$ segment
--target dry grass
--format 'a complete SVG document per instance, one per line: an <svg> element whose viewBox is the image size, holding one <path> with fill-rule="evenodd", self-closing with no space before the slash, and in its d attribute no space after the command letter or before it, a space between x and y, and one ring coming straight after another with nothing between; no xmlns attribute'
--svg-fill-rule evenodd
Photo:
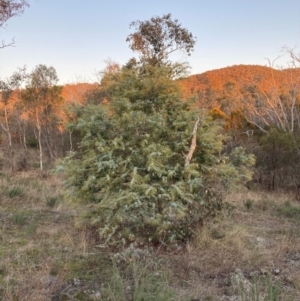
<svg viewBox="0 0 300 301"><path fill-rule="evenodd" d="M106 300L113 300L107 295L117 284L116 279L124 279L124 283L133 283L133 263L141 266L150 265L154 275L164 275L163 279L140 273L138 283L146 283L151 291L156 281L163 281L166 295L170 292L175 292L175 297L167 300L187 301L197 298L204 300L231 300L238 294L231 281L236 269L240 269L247 280L251 280L253 274L263 276L266 272L271 275L272 280L281 280L283 292L290 292L294 294L294 300L299 300L300 266L300 219L297 215L299 204L293 200L292 196L283 193L277 194L247 191L231 194L226 200L236 208L230 212L225 212L223 217L214 220L198 230L194 240L188 243L186 248L178 246L168 251L158 250L149 253L148 259L140 259L136 262L131 259L125 265L121 263L114 266L111 259L111 254L96 247L94 234L87 230L74 229L74 217L79 214L79 208L72 207L64 202L60 179L52 175L42 178L36 172L23 172L12 175L3 171L0 175L0 300L97 300L98 293L102 293ZM128 296L129 292L123 287L119 293ZM50 202L50 197L56 199Z"/></svg>
<svg viewBox="0 0 300 301"><path fill-rule="evenodd" d="M86 242L78 243L78 239L82 234L73 227L73 219L74 211L64 204L61 195L61 185L59 179L53 176L45 178L41 178L38 173L27 173L23 172L13 175L3 173L0 177L0 189L1 193L0 206L0 219L2 226L0 230L1 245L0 250L0 295L4 296L2 300L49 300L50 296L55 296L57 291L62 291L68 284L68 277L71 263L78 257L87 252ZM56 196L60 203L50 208L46 201L48 196ZM10 187L18 187L21 192L9 196Z"/></svg>
<svg viewBox="0 0 300 301"><path fill-rule="evenodd" d="M177 256L175 263L177 273L180 274L180 279L190 287L194 288L197 297L209 296L217 299L230 297L234 295L231 285L231 278L236 269L240 269L247 278L251 280L251 275L262 275L267 272L275 279L279 279L284 283L287 290L292 290L296 295L295 299L300 298L299 286L300 280L299 276L300 264L300 218L289 218L277 215L276 210L282 207L288 201L292 203L295 208L299 208L299 203L293 201L291 195L285 194L274 194L262 192L251 192L247 191L242 193L234 193L228 196L227 201L235 207L234 211L218 220L212 221L200 229L195 238L187 247L187 251L182 259L182 255ZM247 199L254 200L251 208L246 208L245 203Z"/></svg>

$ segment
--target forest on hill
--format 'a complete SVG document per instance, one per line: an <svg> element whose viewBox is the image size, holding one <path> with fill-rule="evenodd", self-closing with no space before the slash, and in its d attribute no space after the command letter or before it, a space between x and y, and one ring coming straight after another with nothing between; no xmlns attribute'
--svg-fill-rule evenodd
<svg viewBox="0 0 300 301"><path fill-rule="evenodd" d="M271 67L255 65L235 65L229 67L205 72L201 74L192 75L180 81L181 88L186 98L192 97L196 95L198 103L204 106L218 107L230 114L232 110L242 110L245 106L244 100L252 89L252 93L270 93L275 90L279 95L287 93L297 86L300 74L299 68L276 69ZM227 97L231 97L231 101L227 104Z"/></svg>

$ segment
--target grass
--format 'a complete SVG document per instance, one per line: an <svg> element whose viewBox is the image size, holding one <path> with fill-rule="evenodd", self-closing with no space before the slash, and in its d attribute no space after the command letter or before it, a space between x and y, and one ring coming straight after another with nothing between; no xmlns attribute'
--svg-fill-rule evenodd
<svg viewBox="0 0 300 301"><path fill-rule="evenodd" d="M19 197L23 196L24 192L24 189L21 187L18 186L16 187L11 188L8 192L8 197L10 198L14 198L19 196Z"/></svg>
<svg viewBox="0 0 300 301"><path fill-rule="evenodd" d="M14 224L18 226L23 226L25 224L26 220L26 216L25 212L21 211L19 212L18 212L14 214L13 214L11 219L13 223Z"/></svg>
<svg viewBox="0 0 300 301"><path fill-rule="evenodd" d="M282 204L281 204L276 207L276 211L279 216L287 217L288 218L292 218L300 220L300 207L298 204L297 206L293 205L292 205L290 201L287 201Z"/></svg>
<svg viewBox="0 0 300 301"><path fill-rule="evenodd" d="M47 196L45 197L46 201L45 202L47 207L53 208L57 207L60 201L60 197L56 196Z"/></svg>
<svg viewBox="0 0 300 301"><path fill-rule="evenodd" d="M149 260L148 263L133 260L124 268L118 268L116 264L113 267L111 276L103 288L103 299L110 301L124 300L128 299L134 301L140 301L144 300L153 301L170 301L175 300L176 292L174 288L169 285L167 276L164 271L160 271L157 267L153 267L153 260Z"/></svg>
<svg viewBox="0 0 300 301"><path fill-rule="evenodd" d="M295 293L288 289L288 287L283 285L282 281L279 279L274 279L270 274L257 276L253 277L251 280L247 280L244 276L240 274L236 274L234 277L234 285L237 293L240 297L240 301L286 301L297 300Z"/></svg>
<svg viewBox="0 0 300 301"><path fill-rule="evenodd" d="M189 242L187 246L175 245L169 249L150 249L145 246L135 245L116 253L98 247L97 234L87 229L77 229L74 225L74 217L78 216L83 209L63 202L60 178L53 176L42 178L33 172L24 172L13 175L3 172L0 176L0 189L1 193L0 206L0 300L118 300L143 301L158 300L190 301L194 299L207 300L258 300L257 296L264 296L266 301L289 300L300 300L300 284L300 248L299 205L288 195L246 191L232 194L226 199L235 209L231 212L213 220L197 230L195 238ZM233 277L237 268L241 270L246 283L251 283L252 290L243 292L234 282ZM12 198L8 191L14 191ZM248 199L252 205L245 205ZM274 273L275 268L279 270L279 274ZM263 271L267 271L268 280Z"/></svg>
<svg viewBox="0 0 300 301"><path fill-rule="evenodd" d="M245 208L249 210L253 207L254 201L255 200L250 199L246 199L245 201L244 199L244 204Z"/></svg>

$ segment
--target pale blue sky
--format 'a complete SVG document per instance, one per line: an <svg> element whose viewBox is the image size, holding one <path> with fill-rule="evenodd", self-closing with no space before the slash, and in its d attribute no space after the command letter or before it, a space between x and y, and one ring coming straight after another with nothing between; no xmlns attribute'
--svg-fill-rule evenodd
<svg viewBox="0 0 300 301"><path fill-rule="evenodd" d="M5 29L0 29L0 41L4 39L8 42L14 36L16 43L16 47L11 47L0 50L0 78L8 77L19 67L26 65L30 71L38 64L45 64L56 68L61 84L82 81L96 81L95 73L103 69L108 58L121 64L125 63L134 55L125 41L127 36L130 32L129 23L136 20L146 20L152 17L170 13L197 37L197 43L192 56L187 58L192 68L191 74L201 73L210 70L240 64L252 64L267 65L266 58L275 59L279 54L283 46L300 46L300 0L159 0L29 0L30 6L21 17L10 19Z"/></svg>

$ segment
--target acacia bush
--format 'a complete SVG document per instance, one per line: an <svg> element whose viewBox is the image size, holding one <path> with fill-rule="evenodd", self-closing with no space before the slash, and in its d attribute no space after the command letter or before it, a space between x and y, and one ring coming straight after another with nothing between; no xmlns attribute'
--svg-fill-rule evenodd
<svg viewBox="0 0 300 301"><path fill-rule="evenodd" d="M229 156L222 153L224 137L222 128L215 124L211 118L202 112L196 110L191 102L183 102L171 74L170 66L123 67L119 72L108 73L104 76L109 77L111 98L107 104L89 105L81 109L78 119L71 125L83 137L76 152L72 152L61 162L60 167L64 170L66 186L68 190L67 197L73 201L83 202L92 204L82 220L84 223L97 228L103 244L116 245L132 242L148 242L168 244L179 240L184 242L191 237L198 224L214 216L221 210L223 196L236 184L248 181L251 177L250 167L254 164L254 156L246 154L242 148L236 148ZM189 153L197 119L199 121L195 134L197 145L190 162L186 163L185 157Z"/></svg>

